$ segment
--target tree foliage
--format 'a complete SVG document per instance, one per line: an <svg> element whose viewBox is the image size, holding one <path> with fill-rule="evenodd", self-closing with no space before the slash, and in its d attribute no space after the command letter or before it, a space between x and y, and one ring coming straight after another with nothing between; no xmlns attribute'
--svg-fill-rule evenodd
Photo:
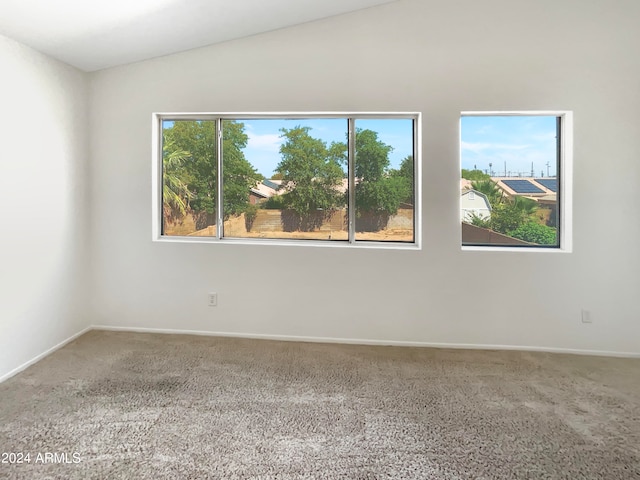
<svg viewBox="0 0 640 480"><path fill-rule="evenodd" d="M357 129L355 148L356 153L355 164L355 173L356 181L355 194L356 212L359 216L363 214L393 215L397 212L401 202L412 196L412 183L410 191L408 181L412 182L413 168L411 159L411 168L408 168L409 161L407 156L404 170L396 171L396 175L391 173L389 155L393 148L379 140L377 131ZM406 175L411 171L411 181Z"/></svg>
<svg viewBox="0 0 640 480"><path fill-rule="evenodd" d="M516 196L509 201L513 204L513 208L522 212L527 217L532 216L538 209L538 204L536 201L526 197Z"/></svg>
<svg viewBox="0 0 640 480"><path fill-rule="evenodd" d="M491 211L491 230L508 235L509 232L515 230L528 219L526 212L521 209L516 207L514 203L508 202L497 204Z"/></svg>
<svg viewBox="0 0 640 480"><path fill-rule="evenodd" d="M466 222L478 227L487 229L491 228L491 219L478 214L474 212L471 212L469 220Z"/></svg>
<svg viewBox="0 0 640 480"><path fill-rule="evenodd" d="M301 217L306 216L313 212L321 211L328 212L335 209L344 204L344 196L339 192L339 187L345 175L337 159L330 157L326 143L319 139L313 138L309 133L310 127L297 126L290 129L281 128L282 136L286 141L280 146L281 160L276 169L282 176L283 186L287 191L282 196L282 201L285 207L292 210Z"/></svg>
<svg viewBox="0 0 640 480"><path fill-rule="evenodd" d="M183 165L186 159L190 156L189 152L176 148L175 143L165 137L162 144L163 150L163 167L162 171L163 183L163 213L165 220L171 223L181 222L184 217L190 209L189 202L193 197L193 193L189 190L184 173Z"/></svg>
<svg viewBox="0 0 640 480"><path fill-rule="evenodd" d="M467 169L462 169L461 174L462 178L472 181L479 181L490 180L491 176L485 173L480 170L476 169L471 170Z"/></svg>
<svg viewBox="0 0 640 480"><path fill-rule="evenodd" d="M523 224L513 231L509 232L509 236L540 245L555 245L556 243L557 234L556 229L548 226L537 223L537 222L530 221Z"/></svg>
<svg viewBox="0 0 640 480"><path fill-rule="evenodd" d="M207 121L175 121L172 126L164 130L165 139L177 150L189 152L189 157L182 163L180 176L184 179L193 195L190 204L195 219L197 228L202 228L215 223L216 193L216 174L217 170L216 153L216 135L215 122Z"/></svg>
<svg viewBox="0 0 640 480"><path fill-rule="evenodd" d="M249 204L250 189L256 186L264 177L258 173L251 163L247 161L242 151L247 145L248 137L244 131L244 124L233 121L225 121L223 131L223 203L225 220L232 216L237 216L247 211Z"/></svg>
<svg viewBox="0 0 640 480"><path fill-rule="evenodd" d="M478 180L472 181L472 188L486 196L492 208L496 208L499 204L503 203L504 197L504 193L496 183L490 179L485 179L483 180Z"/></svg>
<svg viewBox="0 0 640 480"><path fill-rule="evenodd" d="M539 206L534 200L527 198L517 196L509 199L501 197L501 201L492 209L490 226L492 230L511 236L510 232L516 230L522 225L533 220L533 216Z"/></svg>
<svg viewBox="0 0 640 480"><path fill-rule="evenodd" d="M403 159L398 169L391 171L391 176L396 177L401 179L403 189L405 194L401 201L402 202L410 205L414 205L414 159L412 155L409 155Z"/></svg>
<svg viewBox="0 0 640 480"><path fill-rule="evenodd" d="M179 169L179 177L187 186L192 195L189 204L194 217L197 230L215 224L217 189L216 126L214 121L187 121L177 120L171 126L164 129L165 142L172 150L188 152L188 156L181 162ZM245 159L242 149L246 146L248 138L244 131L244 124L233 121L225 121L223 130L224 178L224 208L223 217L226 219L233 215L238 215L245 211L249 203L249 191L261 177L251 164Z"/></svg>

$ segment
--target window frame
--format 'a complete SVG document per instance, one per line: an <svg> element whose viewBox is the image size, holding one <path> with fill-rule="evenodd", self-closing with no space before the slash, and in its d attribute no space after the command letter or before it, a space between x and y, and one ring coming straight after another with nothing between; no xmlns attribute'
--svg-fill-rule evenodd
<svg viewBox="0 0 640 480"><path fill-rule="evenodd" d="M421 201L422 197L421 152L422 112L175 112L153 112L152 117L152 241L161 242L196 243L217 243L263 245L334 247L420 250L422 246L422 220ZM222 209L223 201L223 187L222 122L226 120L277 119L317 119L320 118L347 120L348 128L348 172L349 196L348 223L348 240L342 241L313 240L309 239L252 238L225 237ZM356 240L355 185L354 171L355 161L355 122L361 119L398 119L413 120L413 162L414 184L413 242ZM163 222L162 199L163 188L162 171L162 136L163 122L168 120L207 121L216 121L217 140L216 147L217 173L216 223L221 227L216 229L216 236L205 237L187 236L169 236L162 233Z"/></svg>
<svg viewBox="0 0 640 480"><path fill-rule="evenodd" d="M557 230L559 241L558 245L544 246L535 246L521 245L517 246L495 245L464 245L462 241L462 229L459 230L459 242L462 251L482 252L544 252L571 253L573 246L573 234L572 230L573 214L573 112L569 110L537 110L533 111L464 111L460 112L458 145L459 155L458 176L462 168L462 118L470 116L555 116L560 124L557 129L560 137L557 142L557 213L558 217ZM462 202L459 197L459 210Z"/></svg>

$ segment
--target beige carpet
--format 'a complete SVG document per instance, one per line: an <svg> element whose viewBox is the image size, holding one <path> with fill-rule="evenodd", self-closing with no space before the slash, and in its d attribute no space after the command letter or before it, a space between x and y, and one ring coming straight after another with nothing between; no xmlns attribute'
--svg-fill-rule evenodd
<svg viewBox="0 0 640 480"><path fill-rule="evenodd" d="M30 463L0 463L0 478L21 479L397 479L640 479L640 360L529 353L311 344L172 335L90 332L37 364L0 385L0 451L30 454Z"/></svg>

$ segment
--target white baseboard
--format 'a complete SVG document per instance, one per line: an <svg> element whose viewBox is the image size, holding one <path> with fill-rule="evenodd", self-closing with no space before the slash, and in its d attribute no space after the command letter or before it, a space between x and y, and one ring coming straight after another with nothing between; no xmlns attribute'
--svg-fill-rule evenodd
<svg viewBox="0 0 640 480"><path fill-rule="evenodd" d="M42 353L0 377L0 383L1 383L17 374L57 350L63 347L67 344L84 334L93 329L94 328L90 326L85 328L79 332L66 339Z"/></svg>
<svg viewBox="0 0 640 480"><path fill-rule="evenodd" d="M84 334L92 330L114 331L165 334L193 335L222 337L243 338L283 341L323 343L333 343L359 345L414 347L480 350L500 350L540 352L596 356L631 358L640 358L640 352L624 352L543 347L515 345L463 344L457 343L417 342L388 340L362 339L327 337L317 337L226 332L198 331L192 330L110 326L106 325L93 325L82 330L23 364L0 377L0 383L10 378Z"/></svg>
<svg viewBox="0 0 640 480"><path fill-rule="evenodd" d="M284 341L323 343L333 343L359 345L416 347L479 350L499 350L540 352L581 355L628 358L640 358L640 352L624 352L543 347L531 346L445 343L401 341L326 337L316 337L281 335L202 331L191 330L109 326L105 325L95 325L90 328L97 330L145 333L172 334L242 338Z"/></svg>

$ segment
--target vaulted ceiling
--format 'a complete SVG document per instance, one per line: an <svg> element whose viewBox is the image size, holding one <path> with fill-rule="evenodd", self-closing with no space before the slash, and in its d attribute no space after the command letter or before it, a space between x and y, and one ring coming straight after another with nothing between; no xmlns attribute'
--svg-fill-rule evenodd
<svg viewBox="0 0 640 480"><path fill-rule="evenodd" d="M0 5L0 33L85 71L92 71L174 53L333 16L398 0L1 0Z"/></svg>

